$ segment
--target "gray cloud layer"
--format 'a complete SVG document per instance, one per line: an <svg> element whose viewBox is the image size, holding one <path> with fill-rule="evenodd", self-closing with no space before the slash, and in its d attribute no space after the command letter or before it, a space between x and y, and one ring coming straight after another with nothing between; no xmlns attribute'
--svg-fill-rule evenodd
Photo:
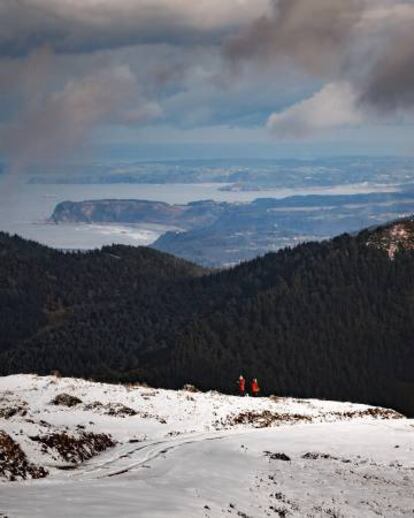
<svg viewBox="0 0 414 518"><path fill-rule="evenodd" d="M98 2L91 0L3 0L0 4L0 55L20 55L28 52L35 47L47 44L56 52L85 52L145 43L204 44L214 41L231 29L235 29L250 22L259 13L264 13L268 10L271 0L257 0L253 2L244 0L136 0L102 0Z"/></svg>
<svg viewBox="0 0 414 518"><path fill-rule="evenodd" d="M400 15L405 17L398 19L396 24L391 24L392 20L388 20L391 26L386 30L381 43L379 52L377 51L367 75L362 80L358 86L361 91L360 100L362 104L369 104L386 112L413 107L414 103L414 4L410 9L404 10Z"/></svg>
<svg viewBox="0 0 414 518"><path fill-rule="evenodd" d="M0 114L11 111L0 132L0 147L15 164L76 149L96 127L110 123L133 125L161 117L172 124L187 126L231 122L268 120L267 127L279 136L305 136L340 125L358 125L377 118L390 118L402 111L413 110L414 100L414 0L99 0L0 0L0 90L5 95L7 106L0 106Z"/></svg>
<svg viewBox="0 0 414 518"><path fill-rule="evenodd" d="M0 133L0 147L11 163L11 168L17 171L34 161L60 158L86 144L90 132L96 127L107 122L127 124L137 123L160 116L161 111L156 103L147 101L139 95L139 89L135 77L128 66L123 65L94 70L86 75L70 80L61 88L50 91L48 83L51 77L50 72L53 66L54 57L50 50L45 48L30 55L22 66L21 77L24 77L22 106L13 120Z"/></svg>
<svg viewBox="0 0 414 518"><path fill-rule="evenodd" d="M343 51L352 37L352 33L363 12L363 3L359 0L274 0L272 12L257 19L249 28L230 40L227 46L226 51L229 57L234 60L250 58L263 60L288 59L312 73L319 74L326 73L343 65L344 58Z"/></svg>

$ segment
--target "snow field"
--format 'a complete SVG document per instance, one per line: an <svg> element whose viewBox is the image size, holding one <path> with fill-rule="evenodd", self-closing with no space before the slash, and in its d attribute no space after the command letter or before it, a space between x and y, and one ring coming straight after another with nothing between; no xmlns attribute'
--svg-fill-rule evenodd
<svg viewBox="0 0 414 518"><path fill-rule="evenodd" d="M0 428L20 444L30 462L47 467L50 473L47 479L18 482L0 482L0 516L16 517L110 517L114 516L147 518L240 516L253 518L267 516L317 517L322 516L355 517L388 516L414 516L414 422L390 413L383 414L390 419L376 419L365 413L374 409L365 405L313 400L254 398L242 398L214 393L197 393L165 390L136 386L109 385L65 378L17 375L0 378L0 408L19 407L26 409L26 414L0 418ZM66 470L58 469L67 464L51 449L45 451L29 437L55 432L76 434L80 431L111 434L118 444L74 469ZM78 397L82 402L70 408L51 404L52 399L63 393ZM109 409L119 410L121 404L137 413L127 417L107 415ZM270 422L261 418L262 413L280 416ZM249 416L236 425L234 418L241 414ZM270 423L271 427L257 429Z"/></svg>

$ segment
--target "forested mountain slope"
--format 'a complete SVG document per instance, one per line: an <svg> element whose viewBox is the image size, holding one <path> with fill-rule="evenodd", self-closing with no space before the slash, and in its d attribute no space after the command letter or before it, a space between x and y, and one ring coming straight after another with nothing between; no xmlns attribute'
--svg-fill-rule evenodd
<svg viewBox="0 0 414 518"><path fill-rule="evenodd" d="M12 370L30 370L43 371L53 366L84 375L95 374L105 366L99 359L104 350L112 350L107 360L110 366L114 359L119 368L124 368L129 364L122 365L120 343L127 344L134 336L134 347L139 350L142 337L137 329L154 332L159 325L167 325L170 311L175 315L177 308L171 307L168 291L183 281L195 277L205 272L202 268L171 256L143 247L138 248L121 246L105 247L101 250L84 253L62 253L23 239L0 233L0 351L1 357L0 368L3 373ZM158 311L162 308L163 319L159 319Z"/></svg>
<svg viewBox="0 0 414 518"><path fill-rule="evenodd" d="M414 256L409 247L399 246L391 259L383 246L377 246L380 228L354 237L346 235L321 243L309 243L262 257L229 270L211 272L149 249L116 246L85 254L64 254L3 234L0 240L1 374L20 372L47 373L56 368L66 375L86 376L109 380L144 380L157 386L177 387L190 381L201 387L233 391L238 374L258 377L265 393L359 401L399 407L399 381L410 381L414 369Z"/></svg>

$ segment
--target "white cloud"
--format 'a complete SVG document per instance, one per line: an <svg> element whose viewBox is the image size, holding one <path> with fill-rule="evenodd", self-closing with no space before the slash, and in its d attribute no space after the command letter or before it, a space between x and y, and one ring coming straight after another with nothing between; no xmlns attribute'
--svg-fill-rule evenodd
<svg viewBox="0 0 414 518"><path fill-rule="evenodd" d="M268 119L267 126L274 135L281 137L306 137L318 132L341 126L350 125L358 125L364 121L364 116L356 104L357 100L357 96L353 88L349 83L344 82L328 83L318 92L311 97L292 106L281 112L272 114Z"/></svg>

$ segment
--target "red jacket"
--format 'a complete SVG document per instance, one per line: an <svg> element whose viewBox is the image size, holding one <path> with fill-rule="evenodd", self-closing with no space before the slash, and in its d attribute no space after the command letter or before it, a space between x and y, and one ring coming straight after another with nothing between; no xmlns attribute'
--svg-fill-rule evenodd
<svg viewBox="0 0 414 518"><path fill-rule="evenodd" d="M238 383L239 390L240 392L244 392L245 390L245 379L243 378L239 379L238 379L237 383Z"/></svg>
<svg viewBox="0 0 414 518"><path fill-rule="evenodd" d="M251 392L254 394L256 394L260 392L260 387L258 383L258 382L253 380L251 383Z"/></svg>

